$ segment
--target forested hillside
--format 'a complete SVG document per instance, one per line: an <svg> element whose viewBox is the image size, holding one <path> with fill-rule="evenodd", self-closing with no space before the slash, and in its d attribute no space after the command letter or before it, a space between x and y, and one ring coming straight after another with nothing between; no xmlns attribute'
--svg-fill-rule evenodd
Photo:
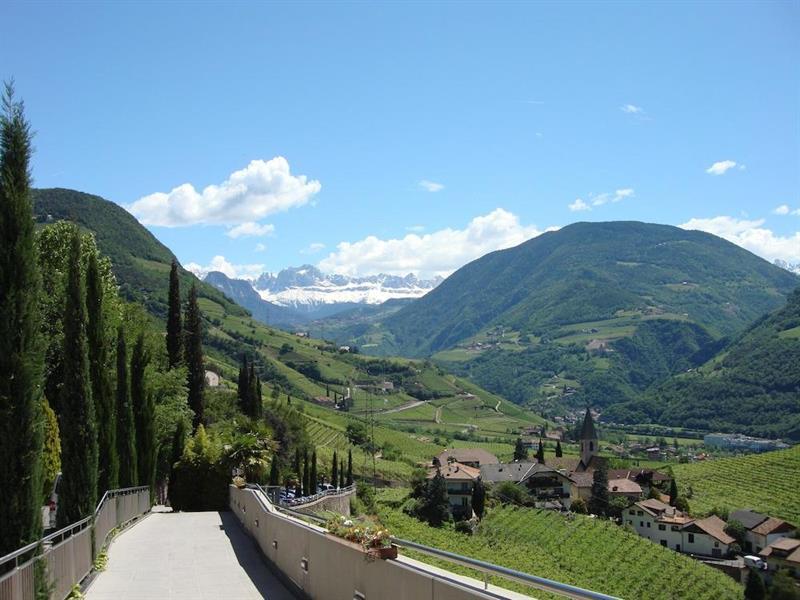
<svg viewBox="0 0 800 600"><path fill-rule="evenodd" d="M800 288L790 295L785 307L762 317L707 363L695 371L676 376L650 390L645 398L611 407L604 415L604 419L626 422L655 422L676 426L743 432L774 437L783 436L800 441Z"/></svg>

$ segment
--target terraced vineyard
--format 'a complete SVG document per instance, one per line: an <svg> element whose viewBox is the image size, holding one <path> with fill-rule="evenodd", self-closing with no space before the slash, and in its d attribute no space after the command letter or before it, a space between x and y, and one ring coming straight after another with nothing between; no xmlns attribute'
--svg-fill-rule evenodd
<svg viewBox="0 0 800 600"><path fill-rule="evenodd" d="M540 576L628 599L655 600L671 600L677 598L690 598L700 600L742 599L743 590L733 579L698 562L653 543L608 521L579 516L570 520L556 512L522 508L492 508L472 537L455 533L451 527L432 528L397 510L398 494L394 489L380 499L380 516L383 523L397 536ZM527 593L532 589L494 577L491 583ZM551 597L535 590L534 595L540 598ZM438 563L422 556L414 556L422 561ZM466 569L461 569L466 574L477 576Z"/></svg>
<svg viewBox="0 0 800 600"><path fill-rule="evenodd" d="M693 514L701 514L709 511L716 506L730 509L749 508L788 520L792 523L800 525L800 497L797 492L800 485L800 445L786 450L672 466L679 486L685 494L691 486L690 508Z"/></svg>

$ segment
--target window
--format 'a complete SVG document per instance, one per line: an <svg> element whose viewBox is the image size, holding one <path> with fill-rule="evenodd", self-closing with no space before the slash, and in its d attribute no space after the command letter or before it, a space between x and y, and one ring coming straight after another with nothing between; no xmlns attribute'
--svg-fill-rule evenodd
<svg viewBox="0 0 800 600"><path fill-rule="evenodd" d="M627 524L632 525L633 523L633 521L631 520L627 520Z"/></svg>
<svg viewBox="0 0 800 600"><path fill-rule="evenodd" d="M462 497L461 500L461 505L464 507L466 507L468 502L468 500L466 497Z"/></svg>
<svg viewBox="0 0 800 600"><path fill-rule="evenodd" d="M714 547L717 548L719 547L719 542L715 541L714 543Z"/></svg>
<svg viewBox="0 0 800 600"><path fill-rule="evenodd" d="M643 512L644 511L640 510L636 512L638 516L643 516Z"/></svg>
<svg viewBox="0 0 800 600"><path fill-rule="evenodd" d="M664 531L666 530L666 526L664 524L660 524L659 523L658 528L660 531Z"/></svg>
<svg viewBox="0 0 800 600"><path fill-rule="evenodd" d="M647 522L646 525L647 528L650 528L651 527L651 523L649 522Z"/></svg>
<svg viewBox="0 0 800 600"><path fill-rule="evenodd" d="M675 546L675 550L678 552L682 551L681 550L681 546L680 544L676 544Z"/></svg>
<svg viewBox="0 0 800 600"><path fill-rule="evenodd" d="M675 525L672 525L671 527L671 531L679 531L679 527Z"/></svg>
<svg viewBox="0 0 800 600"><path fill-rule="evenodd" d="M664 547L667 547L667 541L665 540L660 540L660 544Z"/></svg>
<svg viewBox="0 0 800 600"><path fill-rule="evenodd" d="M644 523L645 522L641 521L639 522L639 526L643 528L644 527Z"/></svg>
<svg viewBox="0 0 800 600"><path fill-rule="evenodd" d="M694 538L694 534L691 534L691 532L688 536L688 542L690 543L694 543L695 539Z"/></svg>

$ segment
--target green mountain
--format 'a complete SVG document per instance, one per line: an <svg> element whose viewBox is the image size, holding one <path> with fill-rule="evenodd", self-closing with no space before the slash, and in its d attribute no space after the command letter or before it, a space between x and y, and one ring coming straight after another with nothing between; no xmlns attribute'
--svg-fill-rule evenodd
<svg viewBox="0 0 800 600"><path fill-rule="evenodd" d="M603 321L605 325L621 325L620 317L685 319L702 325L714 336L734 334L765 312L778 307L799 281L798 277L725 240L704 232L684 230L676 227L632 222L578 223L542 235L516 247L491 253L461 268L430 293L384 322L396 347L404 354L422 356L456 346L485 331L499 327L522 334L553 339L577 332L572 325Z"/></svg>
<svg viewBox="0 0 800 600"><path fill-rule="evenodd" d="M673 377L649 390L645 398L611 406L603 415L604 420L635 423L652 422L682 427L742 432L773 437L783 436L800 441L800 288L790 295L785 306L757 321L699 369Z"/></svg>

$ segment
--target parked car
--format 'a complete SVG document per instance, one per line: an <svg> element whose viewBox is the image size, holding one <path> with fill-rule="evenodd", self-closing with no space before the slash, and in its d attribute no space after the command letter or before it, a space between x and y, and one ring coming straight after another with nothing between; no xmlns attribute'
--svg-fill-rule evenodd
<svg viewBox="0 0 800 600"><path fill-rule="evenodd" d="M58 504L58 500L62 477L62 473L59 472L56 476L51 492L46 501L46 503L42 508L42 520L44 531L55 529Z"/></svg>
<svg viewBox="0 0 800 600"><path fill-rule="evenodd" d="M768 566L766 562L761 558L757 556L751 555L745 555L744 558L744 564L748 567L754 568L760 570L767 570Z"/></svg>
<svg viewBox="0 0 800 600"><path fill-rule="evenodd" d="M334 489L333 485L329 483L323 483L319 488L320 491L326 491Z"/></svg>

